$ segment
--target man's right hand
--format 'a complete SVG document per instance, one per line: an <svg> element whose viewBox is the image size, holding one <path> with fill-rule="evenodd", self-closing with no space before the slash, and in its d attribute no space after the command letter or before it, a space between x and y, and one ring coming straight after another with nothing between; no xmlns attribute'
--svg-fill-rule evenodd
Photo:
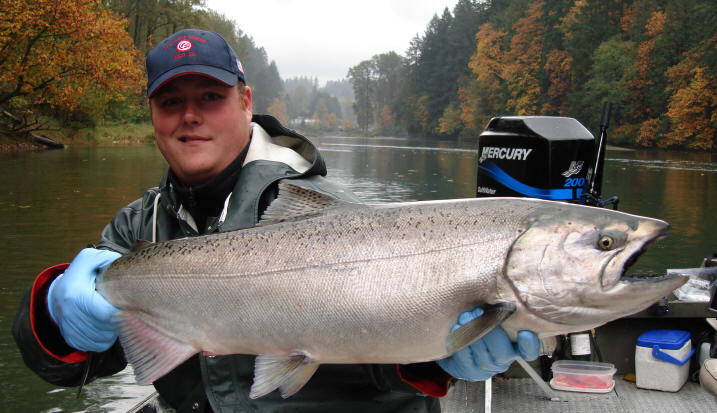
<svg viewBox="0 0 717 413"><path fill-rule="evenodd" d="M481 381L489 378L496 374L505 372L516 358L520 357L528 361L536 360L540 353L540 341L536 334L527 330L520 331L517 336L517 343L512 343L503 329L498 325L483 337L446 358L437 360L437 364L453 377L469 381ZM482 316L484 312L481 307L477 307L472 310L460 314L458 322L450 331L454 331L478 317Z"/></svg>
<svg viewBox="0 0 717 413"><path fill-rule="evenodd" d="M54 280L49 287L47 299L48 309L51 317L58 326L63 337L67 344L78 350L99 352L107 350L113 345L117 338L116 328L112 320L112 316L118 309L111 304L95 290L95 277L102 272L115 260L122 255L112 251L86 248L77 255L65 272Z"/></svg>

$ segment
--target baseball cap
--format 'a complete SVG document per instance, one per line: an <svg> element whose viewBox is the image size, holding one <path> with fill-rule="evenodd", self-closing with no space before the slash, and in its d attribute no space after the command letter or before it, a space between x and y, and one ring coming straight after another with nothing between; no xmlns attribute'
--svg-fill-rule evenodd
<svg viewBox="0 0 717 413"><path fill-rule="evenodd" d="M193 29L187 29L176 32L162 41L147 54L146 63L148 80L147 87L147 96L151 97L161 86L178 77L191 74L206 76L228 86L235 86L239 80L246 84L242 65L233 49L229 45L219 34L208 31Z"/></svg>

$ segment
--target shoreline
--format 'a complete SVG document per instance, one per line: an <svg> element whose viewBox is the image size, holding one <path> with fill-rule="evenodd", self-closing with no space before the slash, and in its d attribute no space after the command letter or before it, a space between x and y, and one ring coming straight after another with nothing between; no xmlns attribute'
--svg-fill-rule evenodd
<svg viewBox="0 0 717 413"><path fill-rule="evenodd" d="M118 144L123 145L145 144L154 142L154 132L150 122L134 123L98 126L93 128L85 128L72 130L68 129L52 132L42 131L53 139L66 146L93 146ZM16 138L0 135L0 153L54 150L60 148L51 148L29 140L20 140Z"/></svg>
<svg viewBox="0 0 717 413"><path fill-rule="evenodd" d="M58 141L67 146L87 146L148 144L154 142L153 130L150 123L141 123L139 124L127 124L107 126L101 126L91 129L79 129L66 134L67 138ZM55 150L58 148L51 148L29 141L19 141L15 138L0 135L0 153L5 153L35 151ZM608 144L605 150L627 152L639 150L675 150L680 152L703 153L711 153L707 151L695 151L675 149L649 148L637 148Z"/></svg>

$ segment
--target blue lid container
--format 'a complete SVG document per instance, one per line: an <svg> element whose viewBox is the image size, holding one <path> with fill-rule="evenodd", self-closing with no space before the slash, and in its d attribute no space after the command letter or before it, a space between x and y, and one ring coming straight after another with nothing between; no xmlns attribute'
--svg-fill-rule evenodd
<svg viewBox="0 0 717 413"><path fill-rule="evenodd" d="M637 343L638 346L652 349L652 356L659 360L681 366L687 362L696 351L692 347L686 358L680 360L675 358L669 354L661 350L677 350L682 349L686 342L690 340L691 335L688 331L655 329L644 333L638 338Z"/></svg>
<svg viewBox="0 0 717 413"><path fill-rule="evenodd" d="M663 349L674 350L682 348L686 341L690 340L691 336L688 331L674 330L654 329L646 332L639 336L637 343L638 346L651 348L656 345Z"/></svg>

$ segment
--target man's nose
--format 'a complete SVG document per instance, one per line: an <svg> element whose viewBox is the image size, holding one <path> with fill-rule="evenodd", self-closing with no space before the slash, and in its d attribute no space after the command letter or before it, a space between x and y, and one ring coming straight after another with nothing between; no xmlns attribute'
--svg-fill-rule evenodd
<svg viewBox="0 0 717 413"><path fill-rule="evenodd" d="M191 124L198 124L202 122L201 110L198 104L190 100L185 103L184 114L184 122Z"/></svg>

